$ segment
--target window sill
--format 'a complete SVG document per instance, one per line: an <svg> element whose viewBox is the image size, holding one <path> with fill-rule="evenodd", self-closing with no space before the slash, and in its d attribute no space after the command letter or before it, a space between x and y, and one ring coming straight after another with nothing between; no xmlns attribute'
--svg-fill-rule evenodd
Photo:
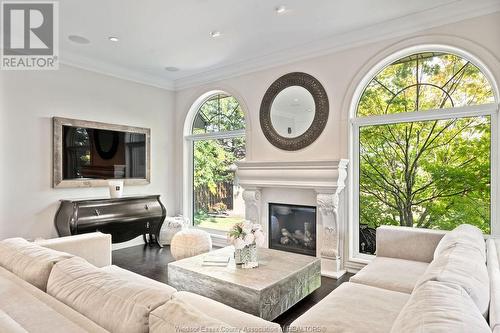
<svg viewBox="0 0 500 333"><path fill-rule="evenodd" d="M213 245L215 246L222 247L228 246L227 233L226 231L217 230L204 228L195 226L194 228L205 231L206 232L211 236Z"/></svg>

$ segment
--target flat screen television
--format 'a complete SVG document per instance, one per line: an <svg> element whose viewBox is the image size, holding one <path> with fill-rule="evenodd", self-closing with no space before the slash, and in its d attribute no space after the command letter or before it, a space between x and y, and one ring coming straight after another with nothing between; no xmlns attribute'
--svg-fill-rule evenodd
<svg viewBox="0 0 500 333"><path fill-rule="evenodd" d="M54 187L107 186L107 180L114 179L124 179L126 184L138 184L149 183L149 150L150 130L143 128L86 121L54 117Z"/></svg>

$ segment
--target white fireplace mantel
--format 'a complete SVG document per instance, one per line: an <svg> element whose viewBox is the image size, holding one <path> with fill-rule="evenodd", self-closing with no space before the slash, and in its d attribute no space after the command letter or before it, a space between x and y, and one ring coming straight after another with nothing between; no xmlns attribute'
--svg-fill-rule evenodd
<svg viewBox="0 0 500 333"><path fill-rule="evenodd" d="M239 184L244 188L256 188L273 187L282 188L313 189L319 191L323 191L342 190L345 186L345 181L347 174L347 170L348 160L342 159L337 161L275 162L249 162L243 161L237 163L237 175L239 179Z"/></svg>
<svg viewBox="0 0 500 333"><path fill-rule="evenodd" d="M239 184L244 190L243 197L245 204L245 218L256 223L261 223L266 230L268 222L262 214L266 203L261 200L261 191L266 188L284 188L292 190L312 190L315 196L317 208L317 256L322 259L322 274L329 277L338 278L344 274L343 263L343 236L346 223L345 218L339 211L339 204L341 193L344 188L347 175L348 160L342 159L334 161L263 162L249 162L243 161L237 163L237 176Z"/></svg>

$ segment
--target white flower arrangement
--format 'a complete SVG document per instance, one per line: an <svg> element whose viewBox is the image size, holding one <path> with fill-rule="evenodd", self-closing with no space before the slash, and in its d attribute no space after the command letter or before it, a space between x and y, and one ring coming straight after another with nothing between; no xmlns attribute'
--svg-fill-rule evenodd
<svg viewBox="0 0 500 333"><path fill-rule="evenodd" d="M260 224L254 224L250 221L246 221L239 223L235 224L229 232L228 234L230 243L237 249L240 250L246 247L254 244L260 247L264 245L265 241L265 235Z"/></svg>

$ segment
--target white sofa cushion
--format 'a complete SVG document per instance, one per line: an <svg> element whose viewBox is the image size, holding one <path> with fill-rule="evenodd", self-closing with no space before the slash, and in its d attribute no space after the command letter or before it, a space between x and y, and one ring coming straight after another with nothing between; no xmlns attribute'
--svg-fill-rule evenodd
<svg viewBox="0 0 500 333"><path fill-rule="evenodd" d="M58 263L54 267L48 281L47 292L56 298L84 315L111 332L148 332L149 313L169 300L176 289L165 285L161 285L154 283L146 284L136 279L130 279L104 271L90 264L81 258L76 257Z"/></svg>
<svg viewBox="0 0 500 333"><path fill-rule="evenodd" d="M446 231L419 228L383 225L377 228L376 233L376 243L377 247L376 252L377 256L383 257L387 257L418 261L429 263L433 260L434 251L436 247L446 233Z"/></svg>
<svg viewBox="0 0 500 333"><path fill-rule="evenodd" d="M348 333L360 332L381 333L385 333L389 332L399 313L410 297L409 294L386 290L379 288L349 282L345 282L338 287L321 301L292 323L290 332L319 332L323 332Z"/></svg>
<svg viewBox="0 0 500 333"><path fill-rule="evenodd" d="M14 321L25 330L29 332L39 332L62 333L72 332L77 333L91 332L100 333L108 332L89 319L27 282L18 277L9 271L0 267L0 309L13 320L10 323ZM8 332L0 324L0 332ZM10 324L4 322L4 326Z"/></svg>
<svg viewBox="0 0 500 333"><path fill-rule="evenodd" d="M417 261L392 258L382 257L377 257L357 273L350 278L350 282L363 284L381 288L394 291L402 292L410 294L413 290L418 280L424 273L429 265L428 263Z"/></svg>
<svg viewBox="0 0 500 333"><path fill-rule="evenodd" d="M434 260L430 263L426 271L417 283L415 289L417 289L428 281L436 281L456 284L462 287L470 296L483 316L487 315L490 298L489 278L487 268L479 251L472 249L468 246L464 246L459 243L454 246L446 249Z"/></svg>
<svg viewBox="0 0 500 333"><path fill-rule="evenodd" d="M192 306L180 300L172 300L152 311L149 317L149 327L151 333L182 332L236 332L240 331L219 320L211 317L198 310Z"/></svg>
<svg viewBox="0 0 500 333"><path fill-rule="evenodd" d="M117 277L127 280L131 281L135 281L149 286L154 285L160 288L167 288L175 293L176 289L166 284L149 278L135 273L131 271L127 270L115 265L111 265L104 267L100 268L101 271L106 272Z"/></svg>
<svg viewBox="0 0 500 333"><path fill-rule="evenodd" d="M485 241L481 230L474 226L467 224L462 224L446 234L441 240L436 247L434 253L434 259L435 259L446 250L459 244L462 246L468 247L477 251L482 255L483 261L486 261L486 252Z"/></svg>
<svg viewBox="0 0 500 333"><path fill-rule="evenodd" d="M30 283L45 292L50 273L54 265L58 262L72 257L72 255L43 247L39 245L29 242L22 238L13 238L0 241L0 265L13 273L22 279Z"/></svg>
<svg viewBox="0 0 500 333"><path fill-rule="evenodd" d="M12 318L0 309L0 332L5 333L29 333L21 326Z"/></svg>
<svg viewBox="0 0 500 333"><path fill-rule="evenodd" d="M487 242L487 261L488 271L490 279L490 293L489 322L491 329L493 330L497 329L500 330L500 268L498 254L498 249L500 245L500 239L496 239L490 238Z"/></svg>
<svg viewBox="0 0 500 333"><path fill-rule="evenodd" d="M92 233L88 233L63 237L48 239L43 239L35 240L34 242L44 247L71 254L83 258L95 266L100 267L111 265L112 240L110 234L106 234L99 232L94 232Z"/></svg>
<svg viewBox="0 0 500 333"><path fill-rule="evenodd" d="M237 328L243 331L254 332L282 332L281 327L279 324L268 321L256 316L243 312L211 299L192 293L184 291L173 293L173 299L181 301L192 306L198 310L211 317L222 321L233 327Z"/></svg>
<svg viewBox="0 0 500 333"><path fill-rule="evenodd" d="M459 285L432 281L428 281L413 292L408 302L404 307L398 316L390 332L393 333L399 333L403 332L408 333L441 333L445 332L462 333L481 333L491 332L485 319L477 309L469 295Z"/></svg>

